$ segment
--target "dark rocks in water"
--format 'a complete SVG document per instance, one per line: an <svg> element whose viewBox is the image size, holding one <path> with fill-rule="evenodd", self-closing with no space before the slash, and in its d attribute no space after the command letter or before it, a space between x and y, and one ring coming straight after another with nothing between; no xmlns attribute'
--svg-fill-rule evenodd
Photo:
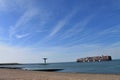
<svg viewBox="0 0 120 80"><path fill-rule="evenodd" d="M48 71L46 72L51 71L49 72L53 71L57 71L63 70L65 69L34 69L31 71Z"/></svg>
<svg viewBox="0 0 120 80"><path fill-rule="evenodd" d="M20 67L0 67L2 69L23 69Z"/></svg>

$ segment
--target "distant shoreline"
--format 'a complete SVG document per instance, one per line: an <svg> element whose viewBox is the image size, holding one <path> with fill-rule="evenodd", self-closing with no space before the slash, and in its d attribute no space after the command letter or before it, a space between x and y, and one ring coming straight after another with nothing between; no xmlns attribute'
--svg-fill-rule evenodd
<svg viewBox="0 0 120 80"><path fill-rule="evenodd" d="M19 63L0 63L0 65L22 65Z"/></svg>

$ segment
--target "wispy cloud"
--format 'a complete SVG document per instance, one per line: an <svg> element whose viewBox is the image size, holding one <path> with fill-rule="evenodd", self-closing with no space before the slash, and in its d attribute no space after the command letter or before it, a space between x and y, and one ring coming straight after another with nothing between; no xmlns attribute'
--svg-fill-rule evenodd
<svg viewBox="0 0 120 80"><path fill-rule="evenodd" d="M28 6L31 2L32 1L27 2L27 0L24 1L20 0L0 0L0 11L6 11L7 12L17 10L19 9L19 11L24 10L26 10L24 9L28 7ZM29 5L29 7L30 7L30 6Z"/></svg>
<svg viewBox="0 0 120 80"><path fill-rule="evenodd" d="M11 39L15 34L16 36L17 31L19 31L19 28L22 28L20 27L25 28L25 27L22 27L22 26L29 22L32 18L38 14L38 10L34 9L28 9L20 18L16 23L15 26L11 26L10 29L10 35L9 35Z"/></svg>
<svg viewBox="0 0 120 80"><path fill-rule="evenodd" d="M4 0L0 0L0 8L4 8L6 5L5 6L5 1Z"/></svg>
<svg viewBox="0 0 120 80"><path fill-rule="evenodd" d="M91 15L87 17L83 20L81 20L77 23L71 28L64 33L63 33L61 37L60 35L60 39L65 39L73 36L85 30L86 27L94 16L92 15Z"/></svg>
<svg viewBox="0 0 120 80"><path fill-rule="evenodd" d="M70 20L74 17L77 12L77 10L75 10L71 12L66 16L65 17L65 18L59 21L55 27L53 29L50 34L51 35L46 36L49 38L52 37L58 33Z"/></svg>
<svg viewBox="0 0 120 80"><path fill-rule="evenodd" d="M1 35L3 34L7 34L3 36L1 36L3 38L0 40L4 40L8 39L8 41L10 44L15 41L12 41L16 39L15 38L19 39L21 38L25 38L31 35L26 35L26 33L30 33L28 29L30 29L29 26L25 26L26 24L30 22L34 17L35 19L35 17L39 12L38 8L33 5L34 3L34 1L32 0L31 1L27 0L24 1L20 0L0 0L0 10L1 14L6 13L4 14L9 14L9 16L12 12L17 14L17 18L18 16L19 18L17 21L15 16L14 18L13 16L12 20L13 18L13 20L10 21L7 20L9 20L6 15L5 21L6 19L8 22L15 22L15 21L13 21L16 20L15 24L11 24L7 26L3 26L3 30L1 32L0 30L1 34ZM5 32L8 31L8 33ZM6 29L7 28L9 29Z"/></svg>
<svg viewBox="0 0 120 80"><path fill-rule="evenodd" d="M16 22L16 23L9 27L9 38L12 43L12 39L16 40L14 39L17 38L22 38L27 39L23 41L26 41L34 36L36 35L34 34L38 34L42 32L45 32L46 30L42 28L46 23L47 21L48 23L48 20L51 14L50 14L48 10L46 10L42 7L38 7L35 5L28 5L33 3L29 3L32 2L32 1L34 2L33 0L31 1L28 0L24 2L24 1L19 0L17 3L18 3L20 2L22 6L29 6L26 8L22 7L24 10L18 13L20 14L21 14L21 15L17 21ZM27 35L26 37L26 33L30 33L32 35ZM32 36L30 37L28 39L28 36ZM28 3L26 3L27 1Z"/></svg>
<svg viewBox="0 0 120 80"><path fill-rule="evenodd" d="M35 7L34 2L33 0L29 1L30 0L21 1L23 0L0 0L0 12L3 13L4 11L8 13L6 14L11 14L11 12L13 12L17 14L18 12L20 16L21 13L21 15L19 19L19 20L16 21L16 24L12 24L9 28L9 37L10 41L13 37L15 38L16 37L16 33L20 31L21 28L24 28L22 29L23 31L26 27L23 26L30 21L34 16L38 14L38 9Z"/></svg>
<svg viewBox="0 0 120 80"><path fill-rule="evenodd" d="M120 34L120 24L118 25L116 25L108 28L100 32L99 35L100 35L113 34Z"/></svg>
<svg viewBox="0 0 120 80"><path fill-rule="evenodd" d="M31 34L27 33L25 34L16 34L16 38L20 39L26 37L30 35Z"/></svg>

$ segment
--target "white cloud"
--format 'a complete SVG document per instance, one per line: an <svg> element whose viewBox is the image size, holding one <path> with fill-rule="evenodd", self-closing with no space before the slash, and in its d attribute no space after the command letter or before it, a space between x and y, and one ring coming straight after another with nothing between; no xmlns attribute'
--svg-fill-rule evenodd
<svg viewBox="0 0 120 80"><path fill-rule="evenodd" d="M16 24L12 24L12 26L8 25L11 27L9 27L8 36L6 36L5 37L7 37L7 40L9 37L9 41L12 42L13 40L12 39L16 37L18 38L22 37L24 37L19 35L18 37L18 34L21 34L19 32L25 33L24 31L20 31L21 29L24 30L26 27L23 26L30 21L31 19L32 21L32 18L38 14L38 11L34 4L35 1L31 0L32 1L27 0L23 1L25 0L0 0L0 10L1 14L6 13L4 14L9 14L10 15L12 11L13 14L13 12L17 14L18 15L22 15L18 17L20 17L18 21L16 21ZM3 26L4 28L2 29L7 29L5 28L9 26L7 26ZM7 17L6 15L6 20L8 20ZM4 38L4 35L3 37L1 38ZM26 34L27 33L29 32L26 32Z"/></svg>
<svg viewBox="0 0 120 80"><path fill-rule="evenodd" d="M31 34L27 33L25 34L16 34L16 38L20 38L18 39L26 37L30 35Z"/></svg>
<svg viewBox="0 0 120 80"><path fill-rule="evenodd" d="M84 29L85 31L85 28L89 23L93 17L93 15L91 15L85 18L85 19L80 21L77 23L71 28L64 33L63 33L61 37L60 35L60 39L63 39L71 37L83 31Z"/></svg>
<svg viewBox="0 0 120 80"><path fill-rule="evenodd" d="M16 35L17 31L19 31L19 28L22 28L20 27L25 28L27 27L21 27L24 25L29 22L32 18L38 14L38 10L33 8L34 9L28 9L20 18L16 23L15 26L11 26L10 29L10 38L15 35Z"/></svg>
<svg viewBox="0 0 120 80"><path fill-rule="evenodd" d="M64 19L60 20L57 24L53 29L48 37L48 38L51 37L52 37L58 33L69 21L73 18L77 11L78 10L75 10L73 11L66 16L65 17Z"/></svg>
<svg viewBox="0 0 120 80"><path fill-rule="evenodd" d="M32 36L33 38L34 34L42 32L44 32L47 30L44 30L40 27L42 26L46 23L49 18L51 14L48 14L50 13L46 10L42 8L44 7L37 7L34 5L30 5L26 8L25 9L25 10L18 14L22 14L18 20L17 20L15 24L9 27L9 38L12 43L12 39L17 38L22 38L20 37L25 38L27 39L25 40L23 41L27 41L28 38L27 38L24 36L19 34L27 33L29 33L32 35L29 35L29 40ZM27 6L31 2L34 0L30 1L28 0L24 2L24 1L19 0L17 3L20 5L19 2L21 3L21 6ZM25 35L27 34L23 34Z"/></svg>
<svg viewBox="0 0 120 80"><path fill-rule="evenodd" d="M20 0L0 0L0 11L5 11L9 12L10 11L14 11L19 9L19 11L23 10L28 7L29 3L30 5L30 0L28 3L27 1L27 5L26 3L25 5L26 1Z"/></svg>
<svg viewBox="0 0 120 80"><path fill-rule="evenodd" d="M116 25L108 28L99 33L99 35L100 35L113 34L120 34L120 24L118 25Z"/></svg>
<svg viewBox="0 0 120 80"><path fill-rule="evenodd" d="M4 0L0 0L0 8L5 8L6 7L5 2Z"/></svg>
<svg viewBox="0 0 120 80"><path fill-rule="evenodd" d="M0 0L0 11L9 11L10 7L12 10L13 8L12 9L13 6L11 2L12 1L14 3L12 0L10 1L8 0Z"/></svg>

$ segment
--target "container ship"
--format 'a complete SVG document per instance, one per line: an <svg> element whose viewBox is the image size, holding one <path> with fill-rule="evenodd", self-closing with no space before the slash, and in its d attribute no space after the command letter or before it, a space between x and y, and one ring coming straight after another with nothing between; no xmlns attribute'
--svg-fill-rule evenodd
<svg viewBox="0 0 120 80"><path fill-rule="evenodd" d="M75 62L96 62L107 61L111 61L112 59L112 57L111 56L107 56L101 55L103 56L98 56L88 57L76 59L78 60Z"/></svg>

